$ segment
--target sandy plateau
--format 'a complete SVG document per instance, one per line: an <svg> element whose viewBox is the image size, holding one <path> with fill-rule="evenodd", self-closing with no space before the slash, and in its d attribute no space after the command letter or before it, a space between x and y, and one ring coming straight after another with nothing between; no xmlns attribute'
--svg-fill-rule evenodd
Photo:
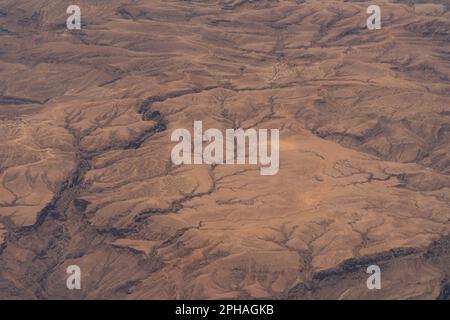
<svg viewBox="0 0 450 320"><path fill-rule="evenodd" d="M86 298L148 299L247 298L324 299L448 299L450 290L450 6L443 0L376 1L382 10L382 30L367 30L366 1L267 1L81 0L82 30L66 31L68 1L0 0L0 299ZM194 120L202 120L204 128L259 128L280 130L280 167L277 176L261 176L257 165L172 165L170 133L177 128L191 128ZM82 270L82 290L66 289L66 267L77 264ZM382 290L368 290L366 268L375 263L382 269Z"/></svg>

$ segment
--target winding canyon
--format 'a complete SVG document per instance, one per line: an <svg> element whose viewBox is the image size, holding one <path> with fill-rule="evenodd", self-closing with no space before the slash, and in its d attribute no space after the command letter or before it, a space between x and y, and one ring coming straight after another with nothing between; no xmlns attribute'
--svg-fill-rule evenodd
<svg viewBox="0 0 450 320"><path fill-rule="evenodd" d="M274 1L228 0L194 1L168 0L80 0L82 30L66 30L68 1L24 0L0 0L0 299L450 299L450 6L446 0L394 0L372 1L382 9L382 30L367 30L367 1L335 0ZM193 121L202 121L205 128L279 129L279 167L277 175L261 176L259 165L173 165L171 133L178 128L192 128ZM66 289L67 266L78 265L82 271L82 290ZM382 289L368 291L366 267L373 264L381 267Z"/></svg>

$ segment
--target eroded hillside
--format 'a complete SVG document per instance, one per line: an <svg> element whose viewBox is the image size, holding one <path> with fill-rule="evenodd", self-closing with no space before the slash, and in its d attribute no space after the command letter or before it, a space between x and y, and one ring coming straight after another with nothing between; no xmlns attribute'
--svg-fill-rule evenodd
<svg viewBox="0 0 450 320"><path fill-rule="evenodd" d="M0 298L117 298L121 299L214 298L367 299L448 298L450 263L450 13L447 1L375 1L382 9L382 30L367 30L366 1L206 1L80 0L82 30L66 31L68 1L0 0ZM280 130L280 170L276 176L261 176L257 165L172 165L170 133L179 128L191 129L194 120L202 120L205 128L275 128ZM371 291L366 288L366 266L377 263L382 269L382 289ZM82 290L66 289L66 267L77 264L82 270Z"/></svg>

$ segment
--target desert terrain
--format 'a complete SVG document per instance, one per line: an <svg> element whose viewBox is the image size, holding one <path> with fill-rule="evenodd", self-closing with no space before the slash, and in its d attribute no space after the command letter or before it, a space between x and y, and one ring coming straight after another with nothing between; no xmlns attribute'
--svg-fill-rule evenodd
<svg viewBox="0 0 450 320"><path fill-rule="evenodd" d="M335 0L274 1L228 0L194 1L168 0L80 0L82 30L66 30L67 8L72 1L0 0L0 299L449 299L450 287L450 2L446 0L389 0L371 1L382 9L382 30L369 30L366 26L368 1ZM195 120L202 120L204 128L280 129L280 168L276 175L262 177L256 165L173 165L171 133L178 128L191 129ZM382 289L368 291L366 267L374 264L381 267ZM82 290L67 290L67 266L78 265L82 273Z"/></svg>

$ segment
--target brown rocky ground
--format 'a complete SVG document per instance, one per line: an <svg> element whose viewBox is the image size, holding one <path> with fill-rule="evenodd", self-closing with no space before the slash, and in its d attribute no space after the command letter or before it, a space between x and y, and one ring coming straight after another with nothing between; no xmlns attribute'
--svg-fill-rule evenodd
<svg viewBox="0 0 450 320"><path fill-rule="evenodd" d="M81 0L82 31L65 31L66 9L70 1L0 0L0 299L47 298L108 298L131 299L174 298L407 299L448 299L450 267L450 14L449 1L372 1L382 8L383 30L371 31L365 27L367 2L350 1L199 1ZM280 128L281 167L277 176L261 176L256 166L172 166L170 134L175 128L192 128L193 120L203 120L205 128ZM366 287L366 266L377 263L382 269L382 290L369 291ZM66 287L66 267L75 263L82 269L82 291L69 291Z"/></svg>

